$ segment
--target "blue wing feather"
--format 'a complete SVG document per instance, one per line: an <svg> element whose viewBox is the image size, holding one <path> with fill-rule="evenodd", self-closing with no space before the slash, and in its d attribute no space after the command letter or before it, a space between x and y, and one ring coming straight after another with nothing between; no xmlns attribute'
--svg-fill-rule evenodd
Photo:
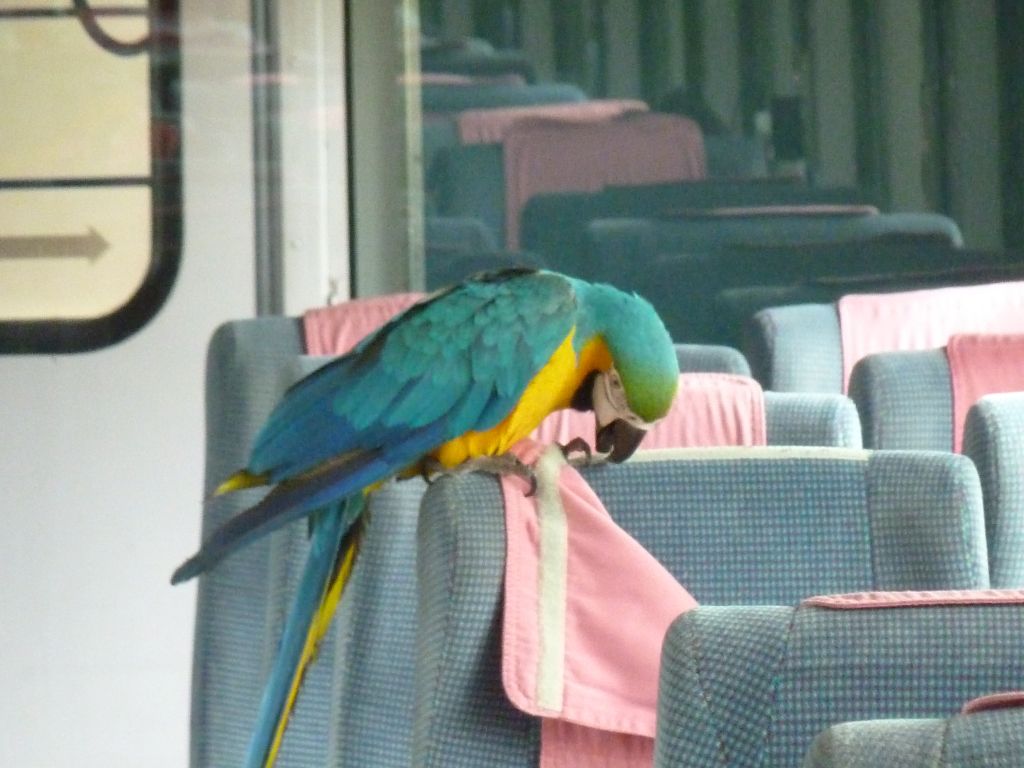
<svg viewBox="0 0 1024 768"><path fill-rule="evenodd" d="M175 583L203 572L236 548L291 521L394 475L446 442L471 430L483 431L494 427L510 412L533 377L573 329L576 317L575 293L569 280L557 274L540 272L468 282L406 311L346 356L324 366L292 387L275 409L255 441L248 469L252 474L265 475L277 486L261 502L227 522L171 578Z"/></svg>
<svg viewBox="0 0 1024 768"><path fill-rule="evenodd" d="M255 442L249 467L255 473L271 472L272 481L304 472L336 455L354 450L370 450L402 439L404 431L420 429L436 422L445 424L439 443L473 429L491 428L500 409L511 410L528 383L572 329L575 318L575 297L569 280L552 273L532 273L498 281L469 282L407 310L350 354L321 368L289 390ZM486 403L478 413L487 415L482 423L471 423L467 416L474 408L461 406L469 394ZM485 398L485 388L494 394Z"/></svg>

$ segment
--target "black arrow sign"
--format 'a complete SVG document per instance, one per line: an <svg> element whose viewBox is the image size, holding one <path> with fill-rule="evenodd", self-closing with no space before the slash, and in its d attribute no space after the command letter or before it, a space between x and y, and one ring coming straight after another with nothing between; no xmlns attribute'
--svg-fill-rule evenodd
<svg viewBox="0 0 1024 768"><path fill-rule="evenodd" d="M0 237L0 259L72 258L86 258L93 261L100 257L108 248L110 244L91 226L87 233L82 235L55 235Z"/></svg>

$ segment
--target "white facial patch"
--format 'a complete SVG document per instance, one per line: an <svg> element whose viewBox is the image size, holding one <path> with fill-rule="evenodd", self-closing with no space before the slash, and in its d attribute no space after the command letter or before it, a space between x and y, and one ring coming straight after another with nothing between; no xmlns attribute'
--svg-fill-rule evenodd
<svg viewBox="0 0 1024 768"><path fill-rule="evenodd" d="M593 395L594 411L598 425L603 426L608 424L617 419L623 420L639 428L647 429L650 425L645 422L630 409L620 377L616 370L613 368L599 375L595 381Z"/></svg>

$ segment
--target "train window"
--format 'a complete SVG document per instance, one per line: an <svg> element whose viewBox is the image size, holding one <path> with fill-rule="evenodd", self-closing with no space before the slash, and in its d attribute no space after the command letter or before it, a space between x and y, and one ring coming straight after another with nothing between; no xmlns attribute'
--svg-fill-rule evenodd
<svg viewBox="0 0 1024 768"><path fill-rule="evenodd" d="M93 8L86 0L5 0L0 5L0 90L4 104L0 117L0 353L47 353L81 351L113 344L139 329L156 313L168 295L178 268L181 234L179 75L176 0L106 0Z"/></svg>

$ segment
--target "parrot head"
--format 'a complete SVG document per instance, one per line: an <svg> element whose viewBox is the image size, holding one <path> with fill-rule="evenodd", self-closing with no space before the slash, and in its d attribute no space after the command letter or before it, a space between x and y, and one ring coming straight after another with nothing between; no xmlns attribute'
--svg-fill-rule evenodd
<svg viewBox="0 0 1024 768"><path fill-rule="evenodd" d="M669 412L675 397L679 373L676 351L668 332L653 306L643 298L603 284L584 284L576 289L582 311L578 331L583 342L599 339L608 351L611 363L589 374L577 390L571 405L578 410L594 410L597 424L595 447L613 462L620 462L632 455L651 426Z"/></svg>

